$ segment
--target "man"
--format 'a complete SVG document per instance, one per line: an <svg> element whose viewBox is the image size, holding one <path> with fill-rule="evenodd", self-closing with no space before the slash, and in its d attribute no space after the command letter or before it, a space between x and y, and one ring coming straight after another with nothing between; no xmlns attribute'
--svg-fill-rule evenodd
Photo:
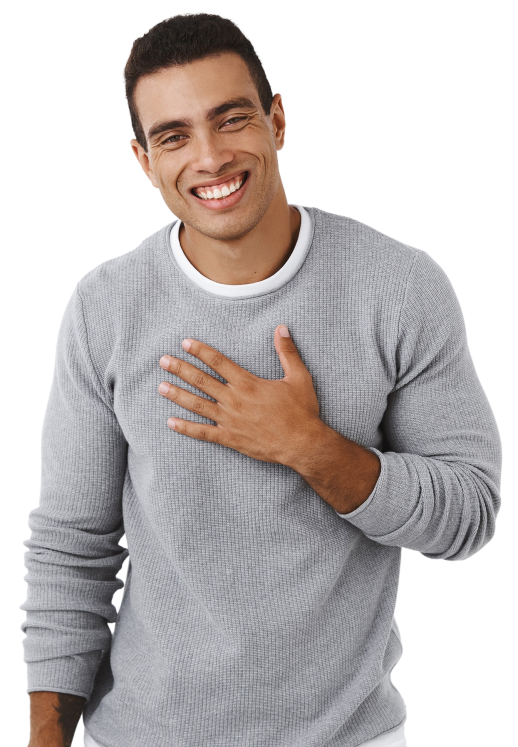
<svg viewBox="0 0 518 747"><path fill-rule="evenodd" d="M253 46L228 19L204 14L169 18L135 41L124 74L134 134L132 148L146 175L177 218L129 252L95 267L79 281L67 305L59 333L54 378L43 427L41 505L31 512L24 641L31 706L31 747L68 746L83 711L86 747L270 747L404 746L405 702L389 677L403 650L394 614L403 546L433 559L463 560L478 552L493 537L500 504L501 445L497 425L470 358L461 308L444 270L424 251L410 247L352 219L287 203L276 157L284 142L285 118L280 94L273 95ZM130 555L124 596L117 615L111 597L124 583L115 576ZM125 532L128 549L117 543ZM113 640L107 622L116 622Z"/></svg>

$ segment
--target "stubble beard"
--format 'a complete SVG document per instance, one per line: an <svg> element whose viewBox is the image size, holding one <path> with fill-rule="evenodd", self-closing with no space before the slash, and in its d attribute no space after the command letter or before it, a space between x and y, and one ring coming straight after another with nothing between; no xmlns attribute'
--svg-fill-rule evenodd
<svg viewBox="0 0 518 747"><path fill-rule="evenodd" d="M185 203L182 204L182 209L178 210L174 204L170 204L163 195L164 199L173 213L185 224L208 238L221 241L231 241L241 238L251 231L263 218L274 198L280 183L280 177L278 171L264 185L259 194L255 194L253 200L253 209L249 211L238 219L230 213L226 216L226 220L217 226L215 221L211 220L211 211L207 211L207 220L201 220L191 211L187 212L183 210Z"/></svg>

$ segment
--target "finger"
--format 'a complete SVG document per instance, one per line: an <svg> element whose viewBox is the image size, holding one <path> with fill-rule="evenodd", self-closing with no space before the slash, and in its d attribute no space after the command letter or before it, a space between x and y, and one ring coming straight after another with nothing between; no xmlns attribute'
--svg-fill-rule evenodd
<svg viewBox="0 0 518 747"><path fill-rule="evenodd" d="M282 366L286 377L293 376L300 372L302 369L307 370L301 358L298 350L289 333L288 328L283 324L279 324L275 330L274 337L274 343ZM287 336L281 335L281 331L283 328L288 332Z"/></svg>
<svg viewBox="0 0 518 747"><path fill-rule="evenodd" d="M197 340L190 338L186 338L182 343L182 347L190 353L198 358L219 374L227 381L236 385L244 375L249 375L249 372L214 348Z"/></svg>
<svg viewBox="0 0 518 747"><path fill-rule="evenodd" d="M194 386L215 399L219 401L225 390L225 384L219 381L190 363L171 356L163 356L160 360L161 367L177 376L186 382Z"/></svg>
<svg viewBox="0 0 518 747"><path fill-rule="evenodd" d="M168 426L173 430L179 433L196 439L214 443L221 443L221 429L217 426L211 426L203 424L197 424L191 421L175 418L170 418L168 421Z"/></svg>
<svg viewBox="0 0 518 747"><path fill-rule="evenodd" d="M195 412L201 415L217 422L218 412L219 407L217 403L186 391L180 387L168 383L170 382L161 382L158 389L160 393L166 398L193 412Z"/></svg>

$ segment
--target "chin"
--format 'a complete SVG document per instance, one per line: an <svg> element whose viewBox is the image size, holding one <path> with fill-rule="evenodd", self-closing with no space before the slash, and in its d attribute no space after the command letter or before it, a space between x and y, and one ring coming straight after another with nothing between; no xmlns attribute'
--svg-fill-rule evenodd
<svg viewBox="0 0 518 747"><path fill-rule="evenodd" d="M204 235L215 240L224 241L229 241L236 240L241 238L251 231L260 220L260 218L256 221L230 221L215 227L214 223L207 223L199 227L193 226L198 231Z"/></svg>
<svg viewBox="0 0 518 747"><path fill-rule="evenodd" d="M209 214L205 220L201 220L198 215L188 215L185 219L175 213L184 223L200 233L212 239L222 241L231 241L241 238L251 231L262 219L268 208L270 203L258 206L254 211L248 210L225 214Z"/></svg>

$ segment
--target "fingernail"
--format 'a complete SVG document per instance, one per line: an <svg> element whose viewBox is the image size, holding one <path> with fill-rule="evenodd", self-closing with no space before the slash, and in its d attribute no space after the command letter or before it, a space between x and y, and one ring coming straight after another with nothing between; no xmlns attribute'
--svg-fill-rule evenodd
<svg viewBox="0 0 518 747"><path fill-rule="evenodd" d="M279 329L280 335L284 337L290 337L290 334L288 329L286 325L281 325Z"/></svg>
<svg viewBox="0 0 518 747"><path fill-rule="evenodd" d="M191 341L190 339L185 339L182 343L181 342L182 346L185 350L189 350L191 345Z"/></svg>

